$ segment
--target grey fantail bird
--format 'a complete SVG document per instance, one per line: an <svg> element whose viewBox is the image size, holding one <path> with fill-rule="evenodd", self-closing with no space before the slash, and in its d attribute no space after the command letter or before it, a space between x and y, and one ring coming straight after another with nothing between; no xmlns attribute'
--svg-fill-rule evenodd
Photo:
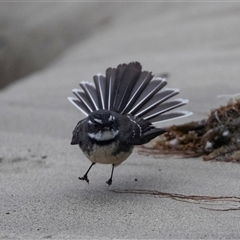
<svg viewBox="0 0 240 240"><path fill-rule="evenodd" d="M73 88L73 92L76 97L68 97L69 101L81 111L86 117L78 122L73 132L71 145L79 145L84 154L92 163L83 177L78 178L89 182L88 178L88 174L91 168L95 163L112 164L112 170L110 178L106 183L111 186L114 168L127 159L132 152L135 145L141 145L146 143L167 131L161 128L157 128L151 124L155 123L187 116L191 115L191 112L186 111L168 112L174 109L187 104L188 100L177 98L168 100L179 93L179 89L164 88L167 83L165 79L159 76L153 76L151 72L143 71L140 63L136 62L132 62L128 64L121 64L116 68L108 68L105 75L98 74L93 77L94 83L82 82L80 84L81 90Z"/></svg>

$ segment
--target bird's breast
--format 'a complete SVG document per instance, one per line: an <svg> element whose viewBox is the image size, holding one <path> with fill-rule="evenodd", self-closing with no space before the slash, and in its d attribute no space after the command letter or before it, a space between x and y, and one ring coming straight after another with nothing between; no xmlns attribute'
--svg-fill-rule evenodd
<svg viewBox="0 0 240 240"><path fill-rule="evenodd" d="M115 166L119 165L120 164L129 157L133 150L133 147L129 149L126 151L118 151L118 148L116 144L115 143L111 143L107 145L101 145L93 144L92 150L89 152L84 152L85 156L90 160L93 162L97 163L108 164L115 164Z"/></svg>

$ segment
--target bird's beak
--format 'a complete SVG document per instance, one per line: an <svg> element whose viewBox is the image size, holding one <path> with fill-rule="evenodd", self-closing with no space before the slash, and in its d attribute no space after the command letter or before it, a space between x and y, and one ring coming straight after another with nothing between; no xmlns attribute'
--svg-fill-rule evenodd
<svg viewBox="0 0 240 240"><path fill-rule="evenodd" d="M77 137L72 137L71 143L69 144L74 145L80 144L79 143Z"/></svg>

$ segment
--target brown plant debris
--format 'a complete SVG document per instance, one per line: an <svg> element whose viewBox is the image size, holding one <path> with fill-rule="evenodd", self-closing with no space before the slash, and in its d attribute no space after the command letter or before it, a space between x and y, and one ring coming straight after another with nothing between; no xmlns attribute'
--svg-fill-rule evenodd
<svg viewBox="0 0 240 240"><path fill-rule="evenodd" d="M178 154L187 157L194 157L203 156L203 160L214 160L223 161L240 162L240 98L235 100L230 100L226 106L222 106L217 109L212 110L208 118L198 121L194 121L181 125L174 125L167 128L168 132L158 137L157 141L152 146L146 145L140 147L139 152L141 154L153 155L157 157L166 154Z"/></svg>
<svg viewBox="0 0 240 240"><path fill-rule="evenodd" d="M208 196L188 195L172 193L168 193L150 190L141 190L127 189L125 190L111 190L112 192L119 193L138 194L151 195L156 196L162 198L170 198L177 201L185 202L189 203L198 204L200 205L200 208L205 209L216 211L225 211L240 210L240 199L239 197L231 196L220 196L218 197Z"/></svg>

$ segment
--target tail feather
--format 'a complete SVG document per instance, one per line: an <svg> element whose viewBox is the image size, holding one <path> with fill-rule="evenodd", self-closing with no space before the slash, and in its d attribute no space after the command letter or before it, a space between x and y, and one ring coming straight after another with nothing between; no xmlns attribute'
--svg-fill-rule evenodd
<svg viewBox="0 0 240 240"><path fill-rule="evenodd" d="M167 112L184 105L188 102L187 100L179 99L168 100L179 93L179 89L171 89L167 88L163 89L168 82L164 79L169 75L165 74L153 76L151 72L141 70L142 68L140 63L136 62L132 62L128 64L121 64L116 68L108 68L106 71L106 76L98 74L93 77L94 81L94 84L86 82L81 82L80 86L83 90L73 89L73 92L76 98L68 97L69 101L83 113L86 115L96 110L105 109L117 112L121 114L128 114L139 117L152 123L178 118L190 115L191 113L186 111L182 111L166 113Z"/></svg>
<svg viewBox="0 0 240 240"><path fill-rule="evenodd" d="M89 113L89 111L82 102L77 99L72 97L68 97L68 100L77 108L84 114L87 116Z"/></svg>
<svg viewBox="0 0 240 240"><path fill-rule="evenodd" d="M164 102L170 98L178 94L179 92L179 90L177 89L166 89L162 91L153 96L150 100L145 103L142 108L141 107L135 115L139 117L140 117L145 114L149 111L154 108L158 105Z"/></svg>
<svg viewBox="0 0 240 240"><path fill-rule="evenodd" d="M122 111L121 114L126 114L132 108L134 104L141 94L146 87L149 83L153 77L153 74L152 76L151 72L144 71L143 73L142 71L135 85L129 98L128 102L125 107Z"/></svg>
<svg viewBox="0 0 240 240"><path fill-rule="evenodd" d="M159 91L168 83L163 79L159 79L157 80L152 80L144 90L137 100L133 107L132 108L129 112L129 114L135 115L140 108Z"/></svg>
<svg viewBox="0 0 240 240"><path fill-rule="evenodd" d="M106 100L107 102L107 110L110 110L113 105L114 97L114 89L116 89L116 69L114 68L108 68L106 71L107 90Z"/></svg>
<svg viewBox="0 0 240 240"><path fill-rule="evenodd" d="M113 104L110 109L110 110L115 111L117 111L118 107L118 102L117 104L119 89L121 85L121 79L124 72L127 66L127 64L119 64L117 67L116 71L116 75L113 94Z"/></svg>
<svg viewBox="0 0 240 240"><path fill-rule="evenodd" d="M82 82L79 84L84 91L86 95L90 100L91 101L93 106L94 106L94 110L98 110L100 109L99 107L99 103L98 98L95 87L90 83L86 82Z"/></svg>
<svg viewBox="0 0 240 240"><path fill-rule="evenodd" d="M118 92L117 92L113 108L120 112L123 110L128 101L131 94L133 88L135 84L138 79L141 72L141 67L140 63L137 63L133 62L129 64L128 64L124 70L120 79L118 88Z"/></svg>
<svg viewBox="0 0 240 240"><path fill-rule="evenodd" d="M77 89L73 89L73 91L72 91L75 96L80 100L85 107L89 111L91 112L95 110L93 104L92 106L92 102L89 99L87 95L81 90Z"/></svg>
<svg viewBox="0 0 240 240"><path fill-rule="evenodd" d="M120 81L125 70L127 66L127 64L123 63L125 64L120 64L117 66L116 73L116 80L120 85ZM117 87L119 87L118 85Z"/></svg>
<svg viewBox="0 0 240 240"><path fill-rule="evenodd" d="M169 101L167 102L159 105L155 108L146 113L145 115L141 116L144 120L151 120L152 118L169 111L182 106L186 104L187 104L188 100L180 99L175 99L171 101Z"/></svg>
<svg viewBox="0 0 240 240"><path fill-rule="evenodd" d="M107 94L107 83L106 79L103 75L99 74L93 77L96 88L96 92L98 97L99 104L99 108L102 109L107 109L106 102L104 102L108 99L106 99L108 95Z"/></svg>
<svg viewBox="0 0 240 240"><path fill-rule="evenodd" d="M157 117L152 117L150 121L154 124L161 122L168 121L172 119L177 119L188 116L192 115L192 112L184 111L180 111L176 112L172 112L159 115L155 116Z"/></svg>

